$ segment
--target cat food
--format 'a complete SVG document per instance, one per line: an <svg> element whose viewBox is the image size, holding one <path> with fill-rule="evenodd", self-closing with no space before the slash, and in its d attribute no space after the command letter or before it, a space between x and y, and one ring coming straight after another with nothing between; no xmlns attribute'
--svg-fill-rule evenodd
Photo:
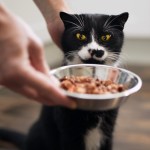
<svg viewBox="0 0 150 150"><path fill-rule="evenodd" d="M60 80L60 87L70 92L73 92L85 94L100 94L115 93L122 92L124 90L124 86L121 84L114 83L113 81L109 80L101 80L97 78L96 79L91 77L83 76L66 76L61 79Z"/></svg>

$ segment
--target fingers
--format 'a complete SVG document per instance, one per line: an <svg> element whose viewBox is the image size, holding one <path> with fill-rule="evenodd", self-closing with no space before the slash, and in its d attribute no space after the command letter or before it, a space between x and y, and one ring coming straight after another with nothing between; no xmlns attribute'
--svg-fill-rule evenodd
<svg viewBox="0 0 150 150"><path fill-rule="evenodd" d="M13 84L9 85L7 85L7 89L8 88L12 90L25 96L31 99L38 99L39 95L38 95L37 91L32 88L28 86L25 86L20 84L20 86L16 86Z"/></svg>
<svg viewBox="0 0 150 150"><path fill-rule="evenodd" d="M49 71L49 68L45 58L43 45L42 44L40 40L36 37L33 35L34 39L33 37L30 41L28 51L29 49L29 58L31 63L33 67L39 71L44 73L48 75Z"/></svg>
<svg viewBox="0 0 150 150"><path fill-rule="evenodd" d="M52 104L57 105L62 105L68 107L75 108L76 103L72 101L67 99L68 98L64 96L56 86L59 83L56 83L52 77L49 77L49 70L44 57L44 52L43 48L40 43L38 43L39 41L34 39L34 41L32 38L32 43L30 43L29 50L30 60L32 64L33 67L37 69L38 71L33 70L35 69L28 70L28 71L22 75L25 75L26 80L26 84L30 85L30 86L40 92L38 97L46 97L43 99L51 99L51 101L46 101L48 102L46 103L51 102L51 106ZM43 74L42 73L42 72L48 75L47 77Z"/></svg>
<svg viewBox="0 0 150 150"><path fill-rule="evenodd" d="M34 89L36 92L36 94L24 88L22 91L27 95L37 100L48 105L59 105L71 108L73 109L76 108L76 104L75 101L72 100L63 95L58 87L57 87L52 79L47 76L46 76L42 73L38 72L32 68L29 68L28 66L28 70L23 69L21 74L19 75L18 80L24 82L21 84L29 85L27 86L31 88L29 89ZM41 101L44 99L46 101Z"/></svg>
<svg viewBox="0 0 150 150"><path fill-rule="evenodd" d="M16 86L12 85L14 86L8 86L9 89L21 94L22 95L23 95L28 98L35 100L36 100L36 101L41 103L42 101L42 105L43 104L51 106L52 106L56 105L51 101L46 100L46 98L40 97L39 93L34 89L31 88L26 86L27 87L23 86L22 87L20 86L21 87Z"/></svg>

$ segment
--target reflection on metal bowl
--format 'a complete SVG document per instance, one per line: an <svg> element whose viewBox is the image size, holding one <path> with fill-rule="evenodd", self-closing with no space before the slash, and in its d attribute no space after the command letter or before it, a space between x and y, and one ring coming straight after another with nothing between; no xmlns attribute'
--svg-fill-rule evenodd
<svg viewBox="0 0 150 150"><path fill-rule="evenodd" d="M113 93L105 94L82 94L69 92L65 90L61 89L65 95L66 95L71 98L76 100L79 109L90 110L105 110L112 109L118 107L132 94L136 92L141 88L142 84L140 77L132 72L125 69L109 66L104 65L86 64L78 64L80 65L75 65L65 66L55 69L50 72L58 81L65 76L87 76L89 77L98 78L102 80L111 80L116 83L125 85L125 89L124 91L112 94Z"/></svg>

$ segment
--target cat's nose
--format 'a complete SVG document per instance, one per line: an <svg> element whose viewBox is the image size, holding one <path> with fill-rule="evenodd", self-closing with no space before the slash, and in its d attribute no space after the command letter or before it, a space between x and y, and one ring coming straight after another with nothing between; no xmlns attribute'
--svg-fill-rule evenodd
<svg viewBox="0 0 150 150"><path fill-rule="evenodd" d="M92 57L94 56L100 58L104 55L104 51L103 50L99 50L91 49L89 51Z"/></svg>

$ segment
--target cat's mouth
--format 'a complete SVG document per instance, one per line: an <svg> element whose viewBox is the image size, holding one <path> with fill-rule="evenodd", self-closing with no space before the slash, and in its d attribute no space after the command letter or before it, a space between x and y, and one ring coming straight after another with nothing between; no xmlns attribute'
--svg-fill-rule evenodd
<svg viewBox="0 0 150 150"><path fill-rule="evenodd" d="M98 60L92 58L85 60L81 59L82 62L86 64L105 64L105 61L103 60Z"/></svg>

